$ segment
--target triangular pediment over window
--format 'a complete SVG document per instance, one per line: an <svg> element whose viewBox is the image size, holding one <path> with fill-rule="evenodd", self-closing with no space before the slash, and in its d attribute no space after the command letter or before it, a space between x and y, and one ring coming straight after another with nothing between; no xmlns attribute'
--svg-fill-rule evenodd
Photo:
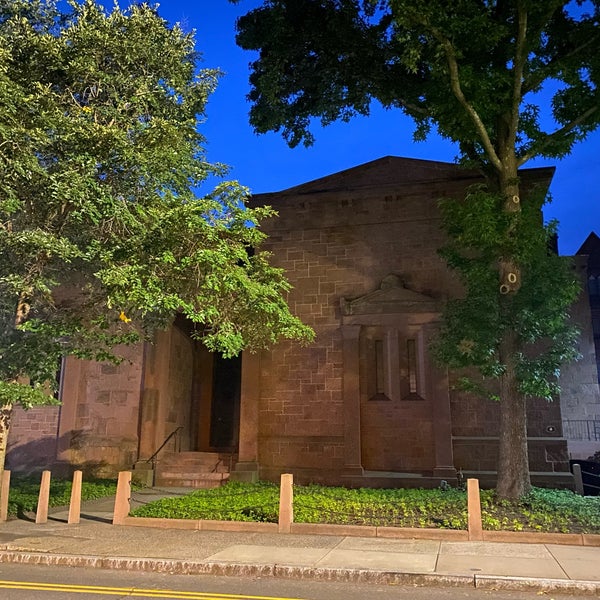
<svg viewBox="0 0 600 600"><path fill-rule="evenodd" d="M356 315L410 313L421 312L433 313L440 312L440 305L434 298L414 291L407 288L399 277L395 275L387 275L382 281L379 289L355 299L341 299L341 311L344 316Z"/></svg>

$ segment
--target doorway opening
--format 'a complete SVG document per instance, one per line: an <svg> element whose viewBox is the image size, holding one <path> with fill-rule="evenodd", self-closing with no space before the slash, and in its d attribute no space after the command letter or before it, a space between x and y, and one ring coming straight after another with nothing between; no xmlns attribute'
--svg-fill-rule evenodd
<svg viewBox="0 0 600 600"><path fill-rule="evenodd" d="M241 365L242 359L241 355L231 358L225 358L216 353L213 358L212 389L210 429L210 447L217 450L228 449L237 450L239 434L239 422L241 379Z"/></svg>
<svg viewBox="0 0 600 600"><path fill-rule="evenodd" d="M202 452L237 452L239 440L239 428L241 385L242 355L231 358L224 358L221 354L208 351L204 346L196 342L194 378L191 408L191 429L196 432L194 450Z"/></svg>

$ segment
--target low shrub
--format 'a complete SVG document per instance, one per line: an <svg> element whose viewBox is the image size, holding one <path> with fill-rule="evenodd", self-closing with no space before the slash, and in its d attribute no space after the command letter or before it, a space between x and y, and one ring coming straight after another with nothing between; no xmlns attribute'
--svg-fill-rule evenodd
<svg viewBox="0 0 600 600"><path fill-rule="evenodd" d="M531 492L516 502L503 501L498 499L494 490L483 490L481 494L483 528L487 530L536 531L543 532L574 533L600 533L600 498L588 496L582 497L568 490L561 490L538 488L532 488Z"/></svg>
<svg viewBox="0 0 600 600"><path fill-rule="evenodd" d="M224 486L213 489L198 489L183 497L166 498L149 503L132 511L133 516L139 516L160 518L203 519L242 521L277 522L279 506L279 487L275 484L263 482L252 484L232 482Z"/></svg>
<svg viewBox="0 0 600 600"><path fill-rule="evenodd" d="M22 515L28 512L34 512L37 508L40 484L40 476L23 477L13 476L11 480L8 504L8 515L13 516ZM116 480L109 480L95 479L82 482L82 500L92 500L114 495L116 491ZM50 488L49 506L53 507L60 506L65 506L69 504L72 486L72 481L60 479L51 479Z"/></svg>
<svg viewBox="0 0 600 600"><path fill-rule="evenodd" d="M463 490L388 489L352 489L311 485L307 486L294 486L294 521L300 523L352 524L382 526L463 529L467 529L467 508L466 494ZM570 491L535 488L519 502L500 501L493 490L483 490L481 494L483 527L487 530L600 533L600 497L580 497ZM151 517L277 522L279 494L278 486L270 483L245 484L241 483L231 483L213 490L198 490L186 496L161 500L136 509L132 515Z"/></svg>

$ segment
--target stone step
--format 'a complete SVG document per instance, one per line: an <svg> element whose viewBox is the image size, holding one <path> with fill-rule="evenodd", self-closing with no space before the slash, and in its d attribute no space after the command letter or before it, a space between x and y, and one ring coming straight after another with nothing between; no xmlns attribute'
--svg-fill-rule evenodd
<svg viewBox="0 0 600 600"><path fill-rule="evenodd" d="M201 475L195 474L185 478L164 476L156 477L155 486L160 487L187 487L199 489L211 489L219 487L228 481L229 475L227 474L220 474L221 478L206 477L206 475L218 475L216 474L205 474Z"/></svg>
<svg viewBox="0 0 600 600"><path fill-rule="evenodd" d="M230 472L228 468L223 466L220 466L216 468L204 468L193 465L157 465L156 472L160 475L169 472L178 476L182 476L187 473L191 473L195 475L203 474L222 474Z"/></svg>
<svg viewBox="0 0 600 600"><path fill-rule="evenodd" d="M228 454L215 452L183 452L177 453L171 452L161 455L156 463L155 485L167 487L214 488L220 486L228 480L230 467L234 465L236 456L232 456Z"/></svg>
<svg viewBox="0 0 600 600"><path fill-rule="evenodd" d="M167 478L174 479L178 478L183 479L194 479L194 478L220 481L229 476L229 472L207 472L183 470L177 470L170 469L166 470L161 470L157 475L158 478Z"/></svg>
<svg viewBox="0 0 600 600"><path fill-rule="evenodd" d="M208 466L213 467L218 464L224 465L228 468L230 464L235 464L235 457L227 454L192 452L184 452L180 453L171 453L160 456L156 463L160 465L187 465Z"/></svg>

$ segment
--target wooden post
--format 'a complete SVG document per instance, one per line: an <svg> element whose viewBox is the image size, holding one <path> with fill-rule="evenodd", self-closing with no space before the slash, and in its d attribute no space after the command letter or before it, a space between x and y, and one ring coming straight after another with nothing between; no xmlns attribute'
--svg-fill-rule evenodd
<svg viewBox="0 0 600 600"><path fill-rule="evenodd" d="M2 477L0 483L0 522L4 522L7 521L8 515L8 505L10 485L11 470L3 470Z"/></svg>
<svg viewBox="0 0 600 600"><path fill-rule="evenodd" d="M35 520L36 524L43 524L47 522L50 489L51 473L49 470L44 470L42 473L36 513L36 518Z"/></svg>
<svg viewBox="0 0 600 600"><path fill-rule="evenodd" d="M129 515L130 509L131 483L131 479L132 475L130 471L122 471L124 472L119 472L117 486L112 525L121 525L125 523L125 518Z"/></svg>
<svg viewBox="0 0 600 600"><path fill-rule="evenodd" d="M478 479L467 479L468 522L468 537L469 541L483 541L483 532L481 516L481 505Z"/></svg>
<svg viewBox="0 0 600 600"><path fill-rule="evenodd" d="M575 489L576 493L583 496L584 495L584 491L582 475L581 466L580 464L575 463L572 467L575 485Z"/></svg>
<svg viewBox="0 0 600 600"><path fill-rule="evenodd" d="M80 520L81 501L82 481L82 470L76 470L73 474L72 488L71 492L68 517L68 524L79 524Z"/></svg>
<svg viewBox="0 0 600 600"><path fill-rule="evenodd" d="M291 533L291 525L293 521L293 474L281 474L280 493L279 516L278 529L279 533Z"/></svg>

